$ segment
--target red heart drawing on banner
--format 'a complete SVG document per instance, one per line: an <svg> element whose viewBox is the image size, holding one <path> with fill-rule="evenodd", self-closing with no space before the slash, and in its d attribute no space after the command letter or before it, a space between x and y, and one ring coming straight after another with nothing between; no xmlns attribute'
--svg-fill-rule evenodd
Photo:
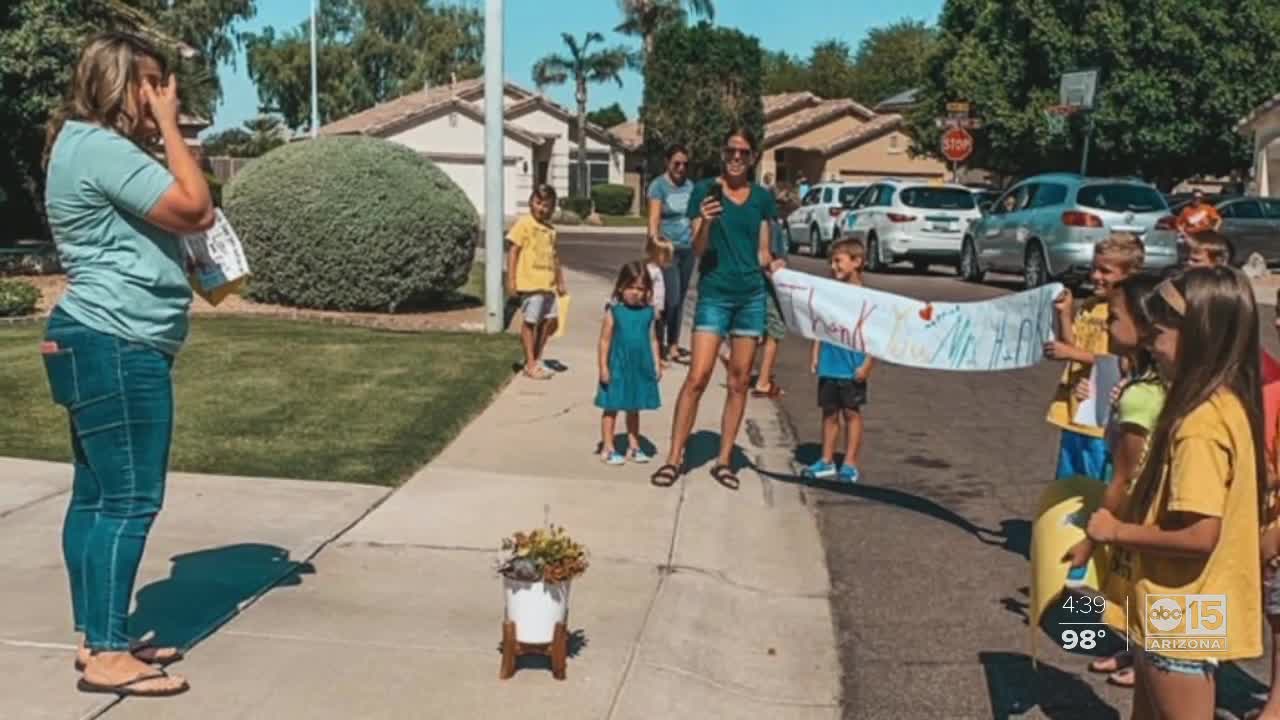
<svg viewBox="0 0 1280 720"><path fill-rule="evenodd" d="M926 306L919 311L920 317L927 322L932 320L933 314L933 308L931 304L926 304Z"/></svg>

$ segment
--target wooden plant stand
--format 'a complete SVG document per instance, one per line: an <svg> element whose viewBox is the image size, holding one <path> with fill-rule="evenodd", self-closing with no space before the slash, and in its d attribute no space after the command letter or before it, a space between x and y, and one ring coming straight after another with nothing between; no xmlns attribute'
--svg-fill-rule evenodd
<svg viewBox="0 0 1280 720"><path fill-rule="evenodd" d="M499 677L503 680L509 679L515 674L517 657L523 655L542 655L550 658L553 677L562 681L566 679L566 671L569 635L564 623L556 623L552 642L547 644L527 644L517 642L515 623L508 621L503 622L502 657Z"/></svg>

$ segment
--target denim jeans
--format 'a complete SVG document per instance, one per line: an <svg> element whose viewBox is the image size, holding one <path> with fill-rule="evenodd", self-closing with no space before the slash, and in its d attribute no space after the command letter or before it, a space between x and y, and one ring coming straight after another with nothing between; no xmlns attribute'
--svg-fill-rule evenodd
<svg viewBox="0 0 1280 720"><path fill-rule="evenodd" d="M692 279L696 258L691 247L678 247L675 250L672 263L663 270L665 290L664 320L666 331L665 343L667 347L674 347L678 345L682 324L684 307Z"/></svg>
<svg viewBox="0 0 1280 720"><path fill-rule="evenodd" d="M150 347L90 329L56 308L48 322L42 354L54 402L68 409L74 464L72 492L63 530L63 550L70 583L74 622L91 650L123 651L128 649L127 621L135 580L149 530L162 504L173 425L172 356Z"/></svg>

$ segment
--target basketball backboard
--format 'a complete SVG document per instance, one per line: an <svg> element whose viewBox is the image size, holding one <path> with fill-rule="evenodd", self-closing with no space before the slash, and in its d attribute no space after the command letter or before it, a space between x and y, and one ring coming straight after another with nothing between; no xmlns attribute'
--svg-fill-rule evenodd
<svg viewBox="0 0 1280 720"><path fill-rule="evenodd" d="M1098 70L1085 70L1063 74L1060 83L1060 104L1088 110L1093 110L1097 86Z"/></svg>

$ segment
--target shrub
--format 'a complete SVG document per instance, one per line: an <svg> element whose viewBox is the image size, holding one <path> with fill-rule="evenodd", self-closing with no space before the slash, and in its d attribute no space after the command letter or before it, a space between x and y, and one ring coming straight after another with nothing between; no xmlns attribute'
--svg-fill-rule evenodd
<svg viewBox="0 0 1280 720"><path fill-rule="evenodd" d="M591 214L593 210L593 203L591 198L587 197L564 197L560 203L560 207L580 217L584 217Z"/></svg>
<svg viewBox="0 0 1280 720"><path fill-rule="evenodd" d="M596 209L599 213L609 215L625 215L630 212L635 190L628 185L602 184L592 188L592 199Z"/></svg>
<svg viewBox="0 0 1280 720"><path fill-rule="evenodd" d="M559 210L553 218L553 223L557 225L577 226L582 224L582 218L575 213L569 210Z"/></svg>
<svg viewBox="0 0 1280 720"><path fill-rule="evenodd" d="M13 317L33 314L41 299L41 294L38 289L26 282L0 279L0 317Z"/></svg>
<svg viewBox="0 0 1280 720"><path fill-rule="evenodd" d="M280 147L244 169L226 186L224 211L244 243L252 274L247 293L253 300L321 309L388 311L457 290L466 283L476 248L478 216L463 191L441 169L409 148L384 140L359 137L331 137L303 141Z"/></svg>
<svg viewBox="0 0 1280 720"><path fill-rule="evenodd" d="M213 175L206 172L205 176L211 195L213 203L216 207L222 207L222 197L223 183Z"/></svg>

